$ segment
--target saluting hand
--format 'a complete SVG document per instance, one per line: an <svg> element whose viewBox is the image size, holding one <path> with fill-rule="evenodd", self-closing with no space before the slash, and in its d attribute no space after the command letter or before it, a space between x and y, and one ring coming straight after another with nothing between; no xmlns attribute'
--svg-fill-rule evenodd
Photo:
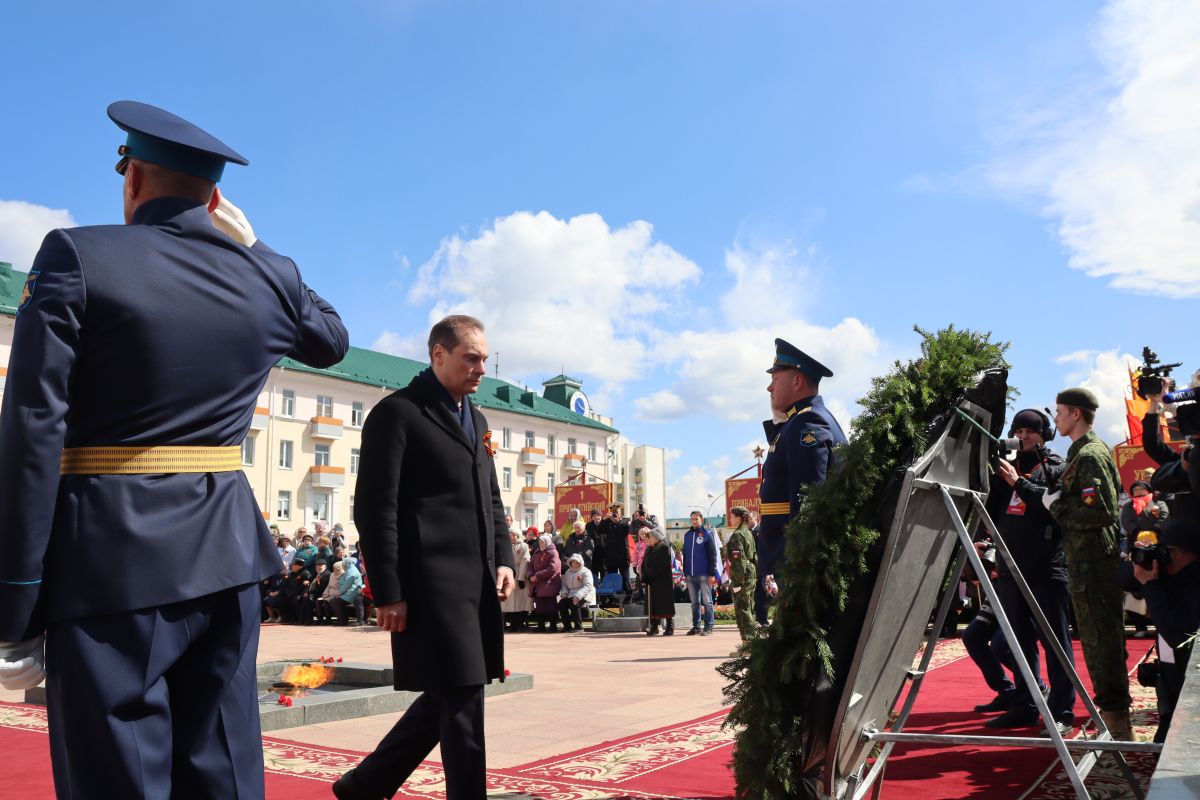
<svg viewBox="0 0 1200 800"><path fill-rule="evenodd" d="M377 626L384 630L397 633L405 631L407 624L407 603L403 601L376 606Z"/></svg>
<svg viewBox="0 0 1200 800"><path fill-rule="evenodd" d="M516 589L516 583L514 574L512 569L506 566L501 566L497 568L496 584L497 597L502 601L506 600Z"/></svg>

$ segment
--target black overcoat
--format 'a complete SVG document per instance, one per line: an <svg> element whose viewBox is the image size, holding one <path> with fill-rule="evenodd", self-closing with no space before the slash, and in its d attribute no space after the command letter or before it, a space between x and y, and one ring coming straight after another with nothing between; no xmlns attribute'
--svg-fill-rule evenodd
<svg viewBox="0 0 1200 800"><path fill-rule="evenodd" d="M674 616L673 581L673 559L671 546L665 542L660 541L647 549L644 556L641 574L648 592L648 616L660 618L669 618Z"/></svg>
<svg viewBox="0 0 1200 800"><path fill-rule="evenodd" d="M482 684L504 676L502 614L495 590L496 566L513 567L509 538L495 467L481 437L489 429L485 417L471 404L476 438L469 442L461 424L445 404L439 388L425 372L375 406L364 422L354 518L375 604L379 605L405 600L408 605L407 631L391 634L395 689L412 691Z"/></svg>

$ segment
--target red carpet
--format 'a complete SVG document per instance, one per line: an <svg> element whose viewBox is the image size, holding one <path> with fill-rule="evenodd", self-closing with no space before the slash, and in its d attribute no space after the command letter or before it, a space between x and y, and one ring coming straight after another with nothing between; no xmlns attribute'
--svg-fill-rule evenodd
<svg viewBox="0 0 1200 800"><path fill-rule="evenodd" d="M949 800L953 798L1016 798L1037 787L1028 797L1058 797L1059 779L1069 789L1053 750L979 748L971 746L952 748L910 745L898 746L888 761L883 796L889 800ZM936 668L926 679L906 728L907 732L931 732L972 735L995 734L1037 736L1041 728L1024 728L998 732L982 727L987 718L973 712L972 707L993 697L959 640L947 640L939 643L935 659ZM1157 722L1154 693L1131 680L1135 732L1143 741L1152 738ZM1128 640L1130 669L1144 655L1153 640ZM1091 686L1078 641L1074 642L1076 666L1085 685ZM1082 702L1076 701L1077 721L1086 715ZM1096 771L1096 783L1109 779Z"/></svg>
<svg viewBox="0 0 1200 800"><path fill-rule="evenodd" d="M516 767L488 771L490 796L540 800L725 800L735 796L731 771L732 733L721 728L725 711ZM938 800L969 797L984 800L1047 800L1074 796L1051 751L912 747L898 748L889 761L883 795L886 800ZM987 733L971 707L991 697L958 639L940 642L907 729L911 731ZM265 738L266 795L272 800L329 800L331 782L361 759L361 753ZM5 797L53 798L44 708L0 703L0 751L5 753ZM444 799L444 777L438 764L424 764L396 797ZM1156 723L1153 692L1133 683L1134 723L1140 739L1149 739ZM1088 786L1108 799L1126 796L1122 781L1113 770L1095 769ZM1131 667L1149 647L1150 641L1128 641ZM1132 759L1139 774L1150 775L1154 758ZM1076 644L1077 664L1085 668Z"/></svg>

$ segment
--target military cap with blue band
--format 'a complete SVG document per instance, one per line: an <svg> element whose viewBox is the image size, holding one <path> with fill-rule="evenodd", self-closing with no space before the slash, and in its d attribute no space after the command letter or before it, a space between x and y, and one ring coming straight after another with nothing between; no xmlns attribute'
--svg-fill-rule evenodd
<svg viewBox="0 0 1200 800"><path fill-rule="evenodd" d="M766 372L771 373L783 369L795 369L817 379L833 376L833 372L819 362L783 339L775 338L776 352L774 363Z"/></svg>
<svg viewBox="0 0 1200 800"><path fill-rule="evenodd" d="M127 133L126 143L119 148L118 153L122 158L116 168L122 175L129 158L137 159L218 183L226 163L248 165L248 160L213 136L190 122L155 106L133 101L117 101L107 108L108 115L116 125Z"/></svg>

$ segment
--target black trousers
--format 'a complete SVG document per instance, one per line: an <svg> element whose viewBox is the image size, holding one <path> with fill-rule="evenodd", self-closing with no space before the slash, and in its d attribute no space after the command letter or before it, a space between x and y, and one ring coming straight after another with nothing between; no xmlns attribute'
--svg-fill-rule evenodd
<svg viewBox="0 0 1200 800"><path fill-rule="evenodd" d="M996 589L1022 650L1037 674L1037 646L1040 641L1045 654L1046 668L1050 691L1047 701L1050 712L1060 721L1073 717L1076 693L1068 673L1055 657L1014 580L1002 577L995 582ZM1045 579L1030 582L1030 589L1050 625L1051 633L1064 650L1072 667L1074 663L1068 616L1069 599L1066 582ZM1009 707L1031 713L1037 709L1026 685L1014 675L1016 690Z"/></svg>
<svg viewBox="0 0 1200 800"><path fill-rule="evenodd" d="M426 691L417 699L375 749L353 771L353 784L366 795L391 797L439 743L446 782L446 800L484 800L486 793L486 766L484 736L484 686L468 686Z"/></svg>
<svg viewBox="0 0 1200 800"><path fill-rule="evenodd" d="M255 663L259 634L260 594L256 583L171 605L51 624L47 632L47 695L51 756L56 796L65 800L93 798L166 798L261 799L264 795L263 762L258 706Z"/></svg>

